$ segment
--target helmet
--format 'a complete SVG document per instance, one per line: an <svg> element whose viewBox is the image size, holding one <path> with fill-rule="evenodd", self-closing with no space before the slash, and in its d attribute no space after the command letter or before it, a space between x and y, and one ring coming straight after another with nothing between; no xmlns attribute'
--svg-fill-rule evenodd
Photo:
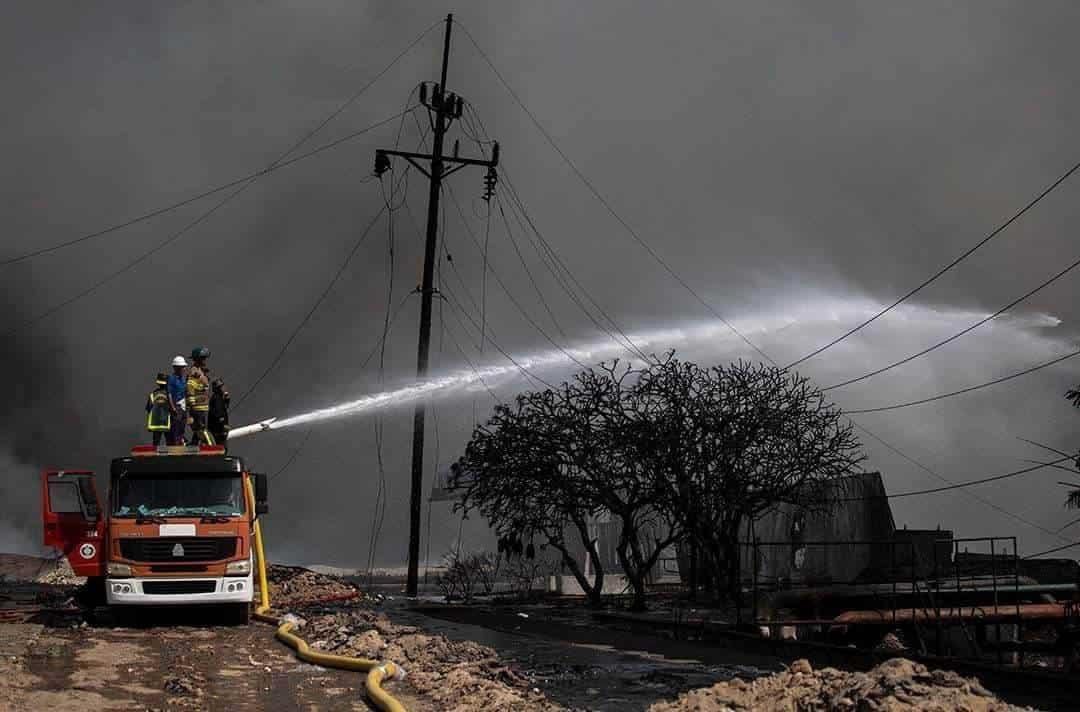
<svg viewBox="0 0 1080 712"><path fill-rule="evenodd" d="M200 346L193 349L191 353L192 359L207 359L210 355L210 350L204 346Z"/></svg>
<svg viewBox="0 0 1080 712"><path fill-rule="evenodd" d="M167 384L167 380L165 374L159 372L156 377L156 384L163 386Z"/></svg>
<svg viewBox="0 0 1080 712"><path fill-rule="evenodd" d="M186 360L183 356L177 355L172 361L172 366L176 367L177 366L185 367L188 365Z"/></svg>

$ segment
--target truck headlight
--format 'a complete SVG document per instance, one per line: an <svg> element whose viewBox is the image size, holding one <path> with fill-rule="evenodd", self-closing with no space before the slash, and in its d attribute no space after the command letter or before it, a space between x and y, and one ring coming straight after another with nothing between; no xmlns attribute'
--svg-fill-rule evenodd
<svg viewBox="0 0 1080 712"><path fill-rule="evenodd" d="M247 575L251 573L252 569L252 565L250 559L239 560L227 563L225 571L226 575Z"/></svg>
<svg viewBox="0 0 1080 712"><path fill-rule="evenodd" d="M123 563L110 561L107 565L107 574L110 576L131 576L131 569L130 565Z"/></svg>

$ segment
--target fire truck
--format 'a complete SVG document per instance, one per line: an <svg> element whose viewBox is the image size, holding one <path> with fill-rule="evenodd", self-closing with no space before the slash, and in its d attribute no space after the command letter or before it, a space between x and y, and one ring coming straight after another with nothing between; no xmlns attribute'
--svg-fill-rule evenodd
<svg viewBox="0 0 1080 712"><path fill-rule="evenodd" d="M76 575L88 577L88 589L120 614L129 615L140 606L196 605L221 607L234 622L247 622L254 591L253 527L256 517L267 512L266 475L249 472L241 458L227 454L222 446L134 447L129 455L111 461L106 504L99 499L94 472L79 470L50 470L42 473L42 502L45 545L61 550Z"/></svg>

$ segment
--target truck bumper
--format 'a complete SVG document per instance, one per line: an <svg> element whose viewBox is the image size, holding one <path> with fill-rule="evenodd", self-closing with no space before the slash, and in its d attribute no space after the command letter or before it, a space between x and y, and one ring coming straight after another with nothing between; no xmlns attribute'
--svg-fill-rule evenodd
<svg viewBox="0 0 1080 712"><path fill-rule="evenodd" d="M250 603L253 599L253 575L245 576L175 578L139 577L107 578L106 583L106 600L109 605L177 605L239 603Z"/></svg>

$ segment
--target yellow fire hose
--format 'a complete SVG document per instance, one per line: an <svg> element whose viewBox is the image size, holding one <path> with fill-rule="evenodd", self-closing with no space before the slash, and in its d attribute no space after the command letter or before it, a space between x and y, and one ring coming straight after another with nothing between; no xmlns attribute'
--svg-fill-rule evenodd
<svg viewBox="0 0 1080 712"><path fill-rule="evenodd" d="M254 545L258 566L260 601L254 612L254 618L277 626L276 637L295 651L298 658L306 662L326 667L367 673L364 690L375 706L384 712L407 712L403 705L381 687L386 678L400 677L404 674L400 667L389 661L381 663L375 660L329 654L311 650L307 642L291 632L295 624L291 621L282 621L269 614L270 604L265 558L260 523L256 517L254 524ZM254 496L251 482L246 480L246 496L250 512L254 512Z"/></svg>

